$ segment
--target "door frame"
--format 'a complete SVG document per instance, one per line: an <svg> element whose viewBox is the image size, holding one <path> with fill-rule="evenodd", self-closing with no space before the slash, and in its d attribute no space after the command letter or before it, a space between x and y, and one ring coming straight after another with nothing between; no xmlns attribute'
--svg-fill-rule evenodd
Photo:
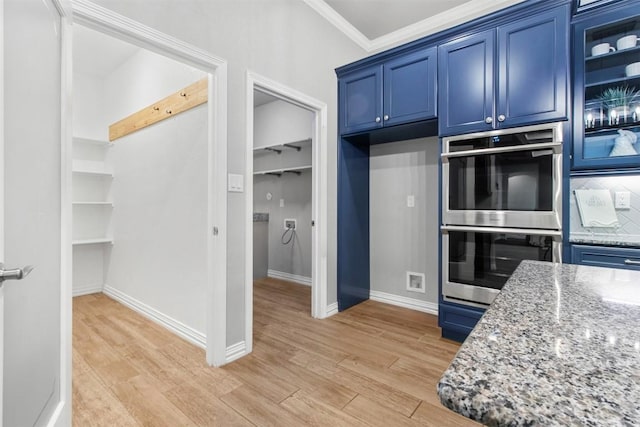
<svg viewBox="0 0 640 427"><path fill-rule="evenodd" d="M311 314L313 318L322 319L334 313L328 312L327 295L327 280L328 276L327 253L328 214L327 203L328 192L327 149L327 104L269 78L248 70L246 76L246 166L245 231L245 354L252 352L253 336L253 190L254 107L253 92L257 90L314 113L312 136L312 220L316 223L312 228L312 291Z"/></svg>
<svg viewBox="0 0 640 427"><path fill-rule="evenodd" d="M73 0L72 5L73 23L82 25L88 28L144 48L175 60L203 70L208 73L208 162L207 257L206 328L206 360L209 365L220 366L225 363L226 349L227 238L227 195L226 191L227 175L227 61L201 49L86 0ZM71 223L71 179L63 188L63 219ZM67 166L66 170L70 173L72 140L70 131L62 151L67 154L63 161ZM63 267L68 269L69 284L64 296L69 312L71 305L71 260ZM71 246L71 229L69 228L63 240L70 252ZM63 120L71 120L71 108L62 108L66 115ZM65 73L69 86L71 85L71 71L70 67ZM71 50L71 36L66 41L67 49ZM71 342L71 328L64 331ZM71 372L66 379L70 385ZM72 33L69 22L68 32ZM70 96L66 101L71 105ZM71 357L69 353L69 365Z"/></svg>

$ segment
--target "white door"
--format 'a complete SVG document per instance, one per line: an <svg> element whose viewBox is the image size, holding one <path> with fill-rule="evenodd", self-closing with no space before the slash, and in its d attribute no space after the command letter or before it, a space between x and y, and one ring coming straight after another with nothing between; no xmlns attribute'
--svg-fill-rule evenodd
<svg viewBox="0 0 640 427"><path fill-rule="evenodd" d="M0 188L4 187L3 209L4 213L4 247L3 261L6 268L16 268L31 264L36 268L22 280L8 280L3 283L4 314L2 419L4 427L46 425L61 413L69 413L65 405L65 383L62 379L61 342L65 339L61 321L61 42L61 14L50 0L0 0L3 4L4 120L4 182L0 182Z"/></svg>

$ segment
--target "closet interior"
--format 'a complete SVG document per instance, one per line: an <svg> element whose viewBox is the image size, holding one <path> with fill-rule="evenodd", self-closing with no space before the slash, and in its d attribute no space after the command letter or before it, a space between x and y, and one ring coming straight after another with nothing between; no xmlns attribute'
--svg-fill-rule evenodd
<svg viewBox="0 0 640 427"><path fill-rule="evenodd" d="M73 296L102 292L156 320L200 346L205 346L207 260L208 152L207 73L203 71L75 24L74 28L72 205L73 219Z"/></svg>
<svg viewBox="0 0 640 427"><path fill-rule="evenodd" d="M313 177L312 162L313 158L312 123L314 116L312 112L259 91L254 91L253 207L254 211L253 246L253 276L255 281L266 277L312 286L312 229Z"/></svg>

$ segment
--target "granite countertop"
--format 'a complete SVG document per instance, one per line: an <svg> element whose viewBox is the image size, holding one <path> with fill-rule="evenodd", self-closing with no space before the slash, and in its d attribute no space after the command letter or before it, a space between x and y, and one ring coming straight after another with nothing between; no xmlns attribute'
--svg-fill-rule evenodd
<svg viewBox="0 0 640 427"><path fill-rule="evenodd" d="M595 426L640 425L640 272L635 271L530 261L523 261L462 346L438 383L438 393L443 404L454 411L488 425L586 425Z"/></svg>
<svg viewBox="0 0 640 427"><path fill-rule="evenodd" d="M590 244L625 247L640 247L640 235L634 235L598 233L594 233L572 232L569 239L570 243L583 244Z"/></svg>

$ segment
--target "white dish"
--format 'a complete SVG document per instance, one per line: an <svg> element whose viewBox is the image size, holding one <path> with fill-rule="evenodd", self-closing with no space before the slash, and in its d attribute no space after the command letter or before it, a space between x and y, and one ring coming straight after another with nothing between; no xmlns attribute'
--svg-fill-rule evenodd
<svg viewBox="0 0 640 427"><path fill-rule="evenodd" d="M636 62L630 64L625 67L625 73L627 77L631 77L640 75L640 62Z"/></svg>

